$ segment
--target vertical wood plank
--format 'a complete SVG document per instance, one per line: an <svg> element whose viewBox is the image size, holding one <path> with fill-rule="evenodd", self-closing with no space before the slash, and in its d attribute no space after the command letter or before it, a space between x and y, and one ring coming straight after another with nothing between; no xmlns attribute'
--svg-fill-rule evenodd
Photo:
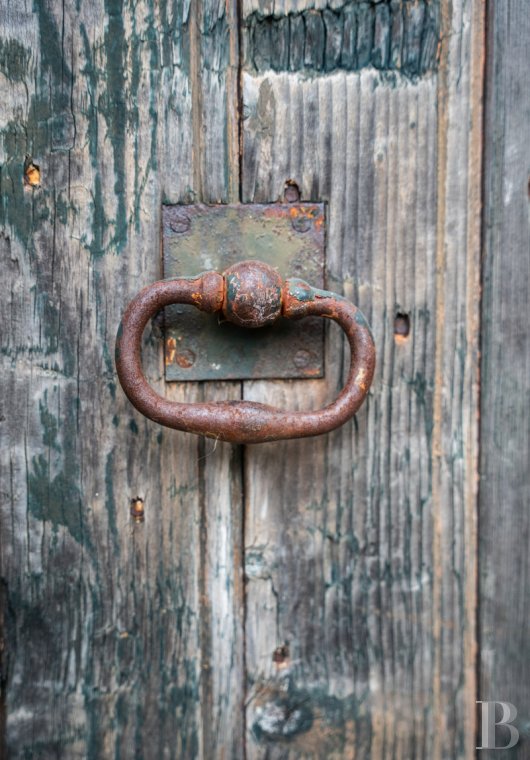
<svg viewBox="0 0 530 760"><path fill-rule="evenodd" d="M529 217L530 139L530 97L526 80L530 59L528 44L530 25L526 4L518 0L510 3L488 3L488 43L485 134L484 233L481 388L481 473L479 506L480 564L480 666L479 699L511 701L519 712L515 724L520 733L519 743L507 754L515 758L528 757L530 742L530 662L527 634L530 626L528 548L530 521L528 513L528 466L530 443L528 404L530 389L530 349L528 331L530 292L530 226ZM505 746L509 739L507 729L497 729L497 745ZM479 753L488 759L500 756L499 750Z"/></svg>
<svg viewBox="0 0 530 760"><path fill-rule="evenodd" d="M435 390L433 400L433 557L436 570L433 586L433 705L437 729L434 734L433 757L472 755L476 746L477 598L477 535L480 271L484 64L485 58L485 3L442 3L443 28L449 30L462 29L462 35L449 33L446 46L442 45L438 99L438 196L437 201ZM447 686L448 673L453 673L453 682Z"/></svg>
<svg viewBox="0 0 530 760"><path fill-rule="evenodd" d="M234 726L241 718L241 584L238 572L240 465L237 453L224 446L211 453L194 437L159 428L136 413L117 386L112 356L115 331L126 303L141 286L160 277L160 203L233 197L234 148L218 163L196 144L197 132L207 122L209 141L230 146L235 138L226 134L226 112L232 107L224 70L226 57L234 67L234 22L217 2L201 4L201 18L214 18L207 40L196 25L197 4L112 0L70 6L47 0L31 8L25 3L3 3L4 28L0 42L0 80L5 93L0 110L0 248L6 280L2 307L2 412L0 425L2 478L1 559L2 596L6 601L2 683L7 712L7 751L14 756L87 758L148 756L213 757L220 743L237 754L242 741ZM191 401L206 397L198 384L165 386L159 338L155 328L145 331L144 365L154 386L176 400ZM130 499L144 498L145 521L136 525L129 516ZM23 183L26 155L40 168L40 184Z"/></svg>
<svg viewBox="0 0 530 760"><path fill-rule="evenodd" d="M246 452L245 515L247 595L248 757L470 758L475 748L477 404L481 114L484 4L480 3L407 4L404 26L410 57L427 55L425 48L414 48L415 23L425 23L425 12L440 12L436 34L442 50L417 76L376 71L369 55L353 74L340 67L326 75L311 58L306 75L247 68L243 74L243 201L270 201L278 197L286 179L298 181L304 199L329 201L328 284L353 299L365 312L373 328L378 354L377 374L368 401L353 422L326 438L252 447ZM325 380L285 383L245 382L245 398L292 408L317 408L336 394L348 359L340 336L330 328ZM405 337L394 333L396 316L408 316L411 333ZM248 1L244 13L273 14L268 5ZM371 13L368 3L354 6L371 34ZM308 5L297 3L296 12L314 13ZM363 41L357 36L355 56L359 56Z"/></svg>
<svg viewBox="0 0 530 760"><path fill-rule="evenodd" d="M244 595L242 561L242 451L240 446L202 439L199 444L199 468L202 486L201 495L201 622L203 660L202 671L201 712L203 738L201 758L244 758ZM211 0L195 4L194 22L197 26L197 40L201 53L195 88L201 93L194 131L195 138L194 149L200 158L200 191L197 199L206 203L225 203L239 200L238 26L236 1ZM202 399L209 401L240 400L241 384L237 382L201 383Z"/></svg>

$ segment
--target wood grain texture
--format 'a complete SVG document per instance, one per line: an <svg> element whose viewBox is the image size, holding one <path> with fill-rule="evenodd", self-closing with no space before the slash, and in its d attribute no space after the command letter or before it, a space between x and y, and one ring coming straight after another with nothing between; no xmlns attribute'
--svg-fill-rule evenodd
<svg viewBox="0 0 530 760"><path fill-rule="evenodd" d="M412 82L398 76L389 81L373 70L303 78L287 73L243 74L243 201L265 201L277 198L286 179L298 181L304 199L329 201L328 285L351 297L368 316L378 349L377 375L367 402L354 421L326 438L248 448L245 457L245 514L247 597L248 758L413 758L472 757L475 745L476 587L476 517L481 138L481 109L484 12L483 3L442 2L440 71ZM245 397L295 408L317 407L335 395L347 365L342 340L330 330L325 381L245 384ZM394 337L394 319L398 313L410 315L410 337ZM271 3L247 2L245 13L274 13Z"/></svg>
<svg viewBox="0 0 530 760"><path fill-rule="evenodd" d="M330 3L321 8L316 6L304 7L304 3L286 13L282 11L289 3L261 4L260 9L252 11L245 16L243 23L244 64L250 71L261 72L269 70L311 73L313 75L341 70L353 71L370 67L389 72L398 72L413 79L437 68L438 61L440 26L439 0L418 0L412 3L405 0L379 0L375 2L361 2L350 0L344 3Z"/></svg>
<svg viewBox="0 0 530 760"><path fill-rule="evenodd" d="M342 3L244 0L243 18L274 17L277 73L242 72L242 125L239 120L237 3L98 0L71 8L52 0L29 6L21 1L4 5L5 31L0 41L0 81L6 94L0 105L0 256L6 280L0 318L2 351L0 604L2 625L0 730L7 712L7 753L28 757L329 758L470 758L475 747L477 409L480 201L484 4L480 1L349 3L374 21L356 29L355 64L316 68L315 61L335 61L337 36L323 36ZM157 428L134 412L116 385L112 356L114 331L126 303L139 288L160 276L160 203L238 201L240 180L243 201L276 201L287 178L299 182L303 198L329 201L328 285L356 301L372 323L379 354L378 374L367 404L352 423L322 439L239 448ZM325 381L165 386L156 327L145 335L145 364L154 385L178 400L246 398L302 409L326 403L342 383L348 356L338 331L330 327ZM385 36L385 7L402 6L417 23L422 8L436 13L436 63L421 67L423 32L412 46L414 24L391 32L411 43L417 67L413 77L374 71ZM490 632L503 571L485 578L491 605L481 620L482 632ZM129 500L138 495L145 499L145 523L131 523ZM503 666L491 637L487 663L496 686ZM396 314L409 315L410 336L394 336ZM24 171L33 161L41 186L24 184ZM491 282L499 282L499 260L490 257ZM280 36L289 13L289 48ZM491 329L491 355L503 359Z"/></svg>
<svg viewBox="0 0 530 760"><path fill-rule="evenodd" d="M481 410L481 471L479 511L480 559L480 669L479 700L510 700L519 711L515 724L521 734L519 744L507 754L514 758L527 758L530 751L530 657L528 645L528 632L530 625L528 546L530 528L528 471L530 440L528 405L530 394L530 344L528 330L530 311L530 234L529 186L530 170L530 97L527 81L530 53L528 43L530 28L527 3L518 0L508 3L490 3L488 14L488 49L485 133L485 193L482 328ZM498 730L498 745L506 744L509 738L506 731ZM480 754L493 760L500 752L484 752Z"/></svg>
<svg viewBox="0 0 530 760"><path fill-rule="evenodd" d="M3 274L2 323L1 567L4 632L2 694L7 713L8 756L50 758L213 757L218 745L234 756L241 756L242 680L240 541L240 460L238 450L222 444L211 450L194 437L161 429L135 413L117 385L112 357L115 331L126 303L139 288L160 277L160 210L162 202L233 200L238 181L234 102L234 10L216 1L199 4L111 0L66 4L44 0L33 5L23 2L3 3L0 72L3 95L0 111L0 247ZM144 365L154 385L175 399L193 401L208 393L197 385L164 387L159 337L147 330ZM145 523L134 525L129 514L130 499L138 495L145 500ZM26 155L40 168L40 187L23 183ZM239 386L215 391L239 398Z"/></svg>

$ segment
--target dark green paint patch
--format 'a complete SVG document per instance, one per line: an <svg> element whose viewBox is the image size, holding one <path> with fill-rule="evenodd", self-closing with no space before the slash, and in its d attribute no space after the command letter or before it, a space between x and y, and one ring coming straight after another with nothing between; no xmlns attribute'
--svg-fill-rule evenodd
<svg viewBox="0 0 530 760"><path fill-rule="evenodd" d="M84 514L86 507L81 496L79 465L76 449L77 431L77 398L71 395L61 400L60 425L58 416L53 415L48 406L48 395L46 393L39 405L43 444L47 450L32 457L30 470L27 475L27 489L28 509L36 519L50 522L56 530L59 526L65 526L76 541L90 548L90 542L84 521Z"/></svg>
<svg viewBox="0 0 530 760"><path fill-rule="evenodd" d="M138 426L135 420L133 419L131 419L129 423L129 427L132 433L136 435L137 435L139 431Z"/></svg>
<svg viewBox="0 0 530 760"><path fill-rule="evenodd" d="M80 492L75 474L67 466L53 477L51 476L49 460L43 453L32 458L32 471L28 473L28 507L31 513L38 519L51 522L55 528L61 525L66 527L74 539L80 543L83 543L83 524L81 514L82 505Z"/></svg>
<svg viewBox="0 0 530 760"><path fill-rule="evenodd" d="M301 302L310 302L320 298L331 298L335 300L348 300L343 297L333 292L318 288L313 287L303 280L296 278L290 278L288 281L288 289L289 295Z"/></svg>
<svg viewBox="0 0 530 760"><path fill-rule="evenodd" d="M23 82L30 72L31 50L23 46L19 41L12 39L0 39L0 72L12 82Z"/></svg>
<svg viewBox="0 0 530 760"><path fill-rule="evenodd" d="M148 173L156 164L156 128L158 118L155 105L158 82L158 40L153 26L155 18L151 10L144 20L149 24L140 34L136 29L136 22L133 15L133 28L129 35L125 30L123 0L106 0L105 52L106 56L104 68L95 64L99 57L98 50L93 47L84 24L80 26L85 63L83 70L88 86L88 139L91 162L96 172L92 194L92 226L82 240L94 258L100 258L110 250L120 253L127 243L129 223L126 206L126 179L129 171L134 171L135 203L131 223L138 227L140 216L141 199ZM141 83L141 47L147 44L150 48L151 86L150 102L151 130L151 156L147 166L141 166L138 149L138 126L140 110L137 104L137 96ZM116 213L111 219L105 211L105 194L100 175L100 163L101 144L107 140L112 148ZM126 144L132 140L134 159L129 168L126 163ZM104 119L106 127L105 134L100 134L100 116Z"/></svg>
<svg viewBox="0 0 530 760"><path fill-rule="evenodd" d="M61 301L54 299L48 292L40 292L36 298L37 311L40 319L41 333L44 338L44 344L43 348L45 356L60 352L63 359L63 372L65 376L70 377L74 376L77 360L75 349L75 344L72 340L72 336L67 334L61 329L64 321L64 316L61 312Z"/></svg>
<svg viewBox="0 0 530 760"><path fill-rule="evenodd" d="M313 725L313 713L305 699L298 700L292 696L284 696L280 695L264 707L252 725L252 732L258 742L268 741L266 742L290 741L300 734L306 733Z"/></svg>
<svg viewBox="0 0 530 760"><path fill-rule="evenodd" d="M63 54L61 35L53 14L49 8L51 4L45 0L38 0L33 4L33 9L36 13L39 25L40 43L39 48L41 56L41 71L50 72L56 80L61 80L63 76L68 79L71 79L71 72Z"/></svg>
<svg viewBox="0 0 530 760"><path fill-rule="evenodd" d="M108 135L113 149L115 183L114 188L117 204L114 234L114 241L117 251L121 250L127 241L127 222L125 204L126 173L125 168L125 145L129 114L126 100L125 71L128 48L128 44L124 25L123 0L106 0L105 7L108 18L105 36L105 49L107 58L105 95L101 98L98 107L106 119L108 130Z"/></svg>
<svg viewBox="0 0 530 760"><path fill-rule="evenodd" d="M60 447L57 440L58 426L58 419L52 414L51 414L47 406L47 390L44 395L44 400L39 402L39 407L42 430L42 437L44 445L57 451L60 451Z"/></svg>
<svg viewBox="0 0 530 760"><path fill-rule="evenodd" d="M170 485L167 489L168 497L172 499L194 493L196 493L198 488L197 484L183 484L177 487L176 483L176 479L172 477Z"/></svg>
<svg viewBox="0 0 530 760"><path fill-rule="evenodd" d="M19 119L7 122L0 133L6 159L0 174L0 224L9 228L28 250L33 250L33 239L36 233L50 217L56 202L53 189L47 185L45 175L39 187L30 188L24 185L23 175L26 156L32 156L40 164L40 158L55 150L66 150L72 148L75 129L70 100L72 75L63 51L60 32L47 2L37 2L34 7L39 26L40 40L40 67L36 78L36 94L30 98L27 118L23 121ZM0 46L0 67L7 70L6 76L16 79L25 80L30 76L31 51L27 51L18 43L11 41ZM59 209L59 219L64 218L64 210L62 202Z"/></svg>
<svg viewBox="0 0 530 760"><path fill-rule="evenodd" d="M306 72L311 75L331 73L337 71L358 71L368 67L393 74L398 73L413 80L437 69L440 34L440 0L370 0L366 2L350 0L339 8L311 9L285 15L254 12L245 19L243 31L246 67L256 72L277 71Z"/></svg>
<svg viewBox="0 0 530 760"><path fill-rule="evenodd" d="M258 743L268 745L290 745L292 751L296 751L298 738L305 742L304 747L310 740L325 756L333 750L344 749L344 741L347 734L346 725L353 720L357 722L362 721L362 701L351 695L342 699L330 695L324 690L299 688L294 685L293 678L290 676L278 683L264 686L270 694L269 698L254 708L254 719L252 723L252 733Z"/></svg>
<svg viewBox="0 0 530 760"><path fill-rule="evenodd" d="M373 340L373 334L371 328L366 319L363 313L358 309L356 309L354 318L355 322L367 330L372 338Z"/></svg>
<svg viewBox="0 0 530 760"><path fill-rule="evenodd" d="M43 0L34 3L34 9L38 19L40 39L39 49L41 54L39 84L38 90L42 95L43 100L47 99L50 112L48 125L50 142L48 148L52 150L67 150L73 147L75 130L74 120L71 108L71 90L72 74L63 45L63 34L55 17L50 8L50 3Z"/></svg>
<svg viewBox="0 0 530 760"><path fill-rule="evenodd" d="M56 201L55 208L56 218L61 224L66 225L68 222L68 214L72 206L65 198L63 194L60 194Z"/></svg>
<svg viewBox="0 0 530 760"><path fill-rule="evenodd" d="M113 538L115 549L119 554L119 539L117 526L116 505L114 494L113 481L114 459L114 452L110 452L107 456L105 470L105 481L106 503L106 508L108 516L109 528Z"/></svg>
<svg viewBox="0 0 530 760"><path fill-rule="evenodd" d="M418 403L423 410L425 429L428 440L431 440L434 423L433 414L433 391L432 384L427 382L427 380L422 373L417 372L412 380L409 380L408 384L412 389L416 397Z"/></svg>
<svg viewBox="0 0 530 760"><path fill-rule="evenodd" d="M368 328L368 324L363 314L360 310L357 309L355 313L354 319L356 323L364 327Z"/></svg>
<svg viewBox="0 0 530 760"><path fill-rule="evenodd" d="M315 289L307 284L305 281L296 278L292 278L288 280L289 286L288 291L289 295L301 302L309 302L315 300Z"/></svg>

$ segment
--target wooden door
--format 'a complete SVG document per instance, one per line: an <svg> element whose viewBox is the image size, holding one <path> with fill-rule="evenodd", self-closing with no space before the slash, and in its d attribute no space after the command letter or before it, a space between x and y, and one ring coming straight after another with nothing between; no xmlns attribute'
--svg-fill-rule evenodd
<svg viewBox="0 0 530 760"><path fill-rule="evenodd" d="M281 0L174 0L87 0L80 2L2 0L0 55L2 336L1 707L4 756L26 758L472 758L478 742L477 699L516 702L522 727L530 704L523 631L528 623L527 570L510 583L529 524L524 508L528 430L525 420L529 381L526 333L505 342L491 314L503 314L504 330L528 312L528 87L528 21L524 0L486 4L481 0ZM328 202L327 284L359 304L373 327L379 361L371 395L353 422L322 438L240 447L164 429L137 414L117 384L113 355L115 331L126 304L138 289L161 277L160 224L162 203L273 202L282 197L286 180L297 182L303 199ZM317 408L337 394L347 355L339 331L328 331L324 380L165 384L160 338L154 327L146 336L144 365L155 388L176 400L254 399L293 409ZM512 405L504 406L496 378L509 367ZM499 483L504 485L500 554L495 555ZM131 502L143 499L144 522L131 517ZM480 341L484 347L482 410L479 397ZM481 334L481 259L486 277L482 298L485 331ZM485 69L487 13L491 54ZM497 453L500 444L513 453L509 463ZM517 758L529 748L522 729ZM505 171L515 200L506 202ZM484 74L489 105L483 121Z"/></svg>

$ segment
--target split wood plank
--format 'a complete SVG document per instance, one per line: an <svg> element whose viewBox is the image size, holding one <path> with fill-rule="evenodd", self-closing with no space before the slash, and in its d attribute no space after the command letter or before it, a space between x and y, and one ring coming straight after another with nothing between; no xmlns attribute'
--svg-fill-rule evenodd
<svg viewBox="0 0 530 760"><path fill-rule="evenodd" d="M174 4L110 0L66 6L56 2L2 4L3 32L0 44L1 114L1 243L6 297L2 306L2 480L1 596L6 603L3 661L7 674L2 694L7 714L7 751L14 755L80 758L150 756L207 758L220 743L240 755L242 686L240 542L240 464L238 451L221 445L212 451L194 437L159 428L135 412L117 385L112 356L115 332L127 301L144 285L161 277L160 212L162 202L233 200L237 163L233 134L234 40L234 10L216 2ZM196 401L208 395L198 384L164 386L159 335L147 330L143 363L155 388L178 401ZM129 514L130 498L143 497L146 522L134 525ZM39 185L23 184L26 154L40 170ZM231 397L240 397L239 385L222 389ZM209 140L196 140L206 126Z"/></svg>
<svg viewBox="0 0 530 760"><path fill-rule="evenodd" d="M358 73L243 73L243 201L260 202L277 200L287 179L298 182L305 200L328 200L328 285L357 302L373 326L379 366L369 398L353 422L327 437L248 448L245 455L245 514L247 597L246 629L248 758L413 758L472 757L475 745L476 587L476 520L480 211L484 6L478 2L440 3L440 49L437 73L414 79L364 68ZM347 358L340 335L330 329L325 380L245 383L245 398L297 409L317 408L334 397L344 377ZM406 339L393 334L396 315L409 315L411 333ZM277 14L271 3L248 0L244 13ZM312 5L296 2L296 12Z"/></svg>

